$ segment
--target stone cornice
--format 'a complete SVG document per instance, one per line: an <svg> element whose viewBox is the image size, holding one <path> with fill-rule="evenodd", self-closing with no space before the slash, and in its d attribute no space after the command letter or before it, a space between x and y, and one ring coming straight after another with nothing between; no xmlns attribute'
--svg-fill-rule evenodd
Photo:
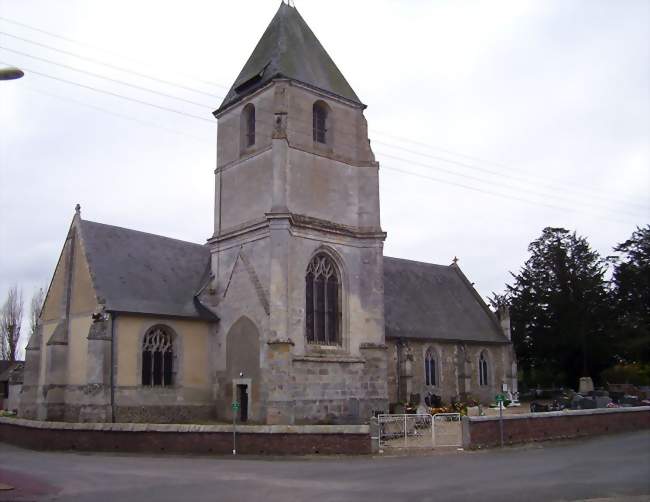
<svg viewBox="0 0 650 502"><path fill-rule="evenodd" d="M357 227L336 223L329 221L289 212L283 212L281 213L266 213L265 219L260 219L249 222L234 228L208 239L208 243L212 244L224 242L245 234L266 229L270 226L271 221L275 221L284 220L288 223L290 228L297 228L310 230L360 239L379 240L385 240L387 234L379 228Z"/></svg>
<svg viewBox="0 0 650 502"><path fill-rule="evenodd" d="M379 228L356 227L335 223L328 220L324 220L299 214L291 213L290 217L292 226L297 227L337 234L360 239L378 239L385 240L387 234Z"/></svg>
<svg viewBox="0 0 650 502"><path fill-rule="evenodd" d="M214 171L215 174L226 171L257 156L261 155L266 152L272 150L272 144L268 144L268 145L262 148L256 149L242 156L241 157L216 168Z"/></svg>

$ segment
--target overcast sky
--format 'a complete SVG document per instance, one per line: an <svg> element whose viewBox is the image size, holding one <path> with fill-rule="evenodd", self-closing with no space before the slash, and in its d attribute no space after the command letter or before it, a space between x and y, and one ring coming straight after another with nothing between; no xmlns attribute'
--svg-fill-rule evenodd
<svg viewBox="0 0 650 502"><path fill-rule="evenodd" d="M484 297L503 289L511 271L518 271L527 256L527 246L547 226L562 226L582 234L604 256L638 226L650 223L650 107L649 50L650 3L646 0L464 1L298 0L296 6L364 103L374 151L380 163L382 226L388 233L384 254L447 265L457 255L462 268ZM21 80L0 83L0 299L14 282L24 289L26 304L34 289L48 285L77 202L82 205L82 218L202 243L211 234L217 127L212 115L279 6L279 0L213 1L0 0L0 62L22 67L27 75Z"/></svg>

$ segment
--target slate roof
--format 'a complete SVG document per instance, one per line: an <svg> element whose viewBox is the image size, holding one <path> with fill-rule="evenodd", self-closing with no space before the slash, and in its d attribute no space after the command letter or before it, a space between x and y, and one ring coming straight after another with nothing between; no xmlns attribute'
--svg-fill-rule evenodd
<svg viewBox="0 0 650 502"><path fill-rule="evenodd" d="M196 295L210 277L210 253L207 246L114 226L79 219L80 230L84 249L98 297L108 311L194 318L217 321L217 316L199 303ZM384 257L384 294L386 337L494 343L508 343L493 315L457 266L445 266Z"/></svg>
<svg viewBox="0 0 650 502"><path fill-rule="evenodd" d="M215 114L276 78L287 78L344 98L363 106L356 94L295 7L282 3L233 85Z"/></svg>
<svg viewBox="0 0 650 502"><path fill-rule="evenodd" d="M447 340L488 343L509 343L493 315L457 266L447 266L424 263L402 259L384 257L384 296L386 337Z"/></svg>
<svg viewBox="0 0 650 502"><path fill-rule="evenodd" d="M209 277L210 263L210 253L207 246L114 226L83 220L79 220L80 231L94 286L100 302L104 301L106 310L119 312L138 313L217 320L216 316L199 303L195 295Z"/></svg>

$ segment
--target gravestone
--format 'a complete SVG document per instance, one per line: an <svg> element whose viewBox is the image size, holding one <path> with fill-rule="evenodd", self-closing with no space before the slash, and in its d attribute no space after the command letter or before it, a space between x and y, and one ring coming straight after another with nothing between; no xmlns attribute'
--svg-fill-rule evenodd
<svg viewBox="0 0 650 502"><path fill-rule="evenodd" d="M597 408L605 408L610 404L612 403L612 399L610 397L606 396L598 396L598 394L595 398Z"/></svg>
<svg viewBox="0 0 650 502"><path fill-rule="evenodd" d="M578 392L583 395L587 394L594 391L594 385L592 380L591 377L581 377L579 381L579 388Z"/></svg>
<svg viewBox="0 0 650 502"><path fill-rule="evenodd" d="M580 409L593 409L597 408L597 401L591 398L582 398L584 399L580 400L579 405Z"/></svg>

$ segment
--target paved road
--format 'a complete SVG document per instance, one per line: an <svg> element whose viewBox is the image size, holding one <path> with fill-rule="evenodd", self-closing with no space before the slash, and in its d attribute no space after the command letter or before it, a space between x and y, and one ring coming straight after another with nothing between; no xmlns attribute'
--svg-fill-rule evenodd
<svg viewBox="0 0 650 502"><path fill-rule="evenodd" d="M312 502L357 501L519 501L583 500L587 499L650 500L650 432L638 432L583 440L477 452L451 452L405 457L346 457L279 459L128 455L122 454L42 453L0 444L0 482L15 486L14 491L0 491L0 501L28 500L85 501L235 501L239 502L268 501L308 501Z"/></svg>

